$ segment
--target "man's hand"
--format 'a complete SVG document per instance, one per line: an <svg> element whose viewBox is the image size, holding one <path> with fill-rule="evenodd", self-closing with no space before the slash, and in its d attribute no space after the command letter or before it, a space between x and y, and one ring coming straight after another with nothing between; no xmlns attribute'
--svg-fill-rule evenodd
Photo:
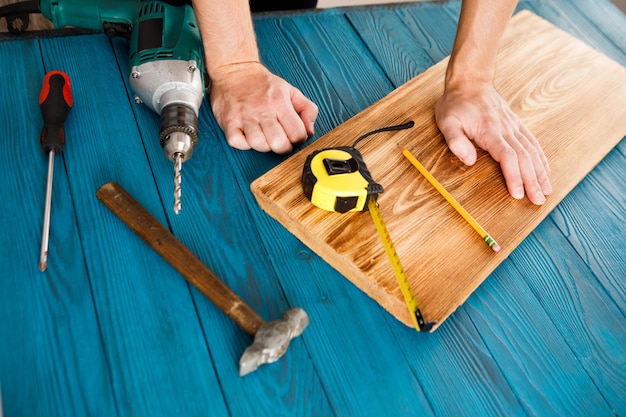
<svg viewBox="0 0 626 417"><path fill-rule="evenodd" d="M436 121L447 142L450 149L461 161L470 166L476 162L477 154L473 142L481 148L489 152L494 159L500 164L510 195L517 199L523 198L525 192L531 202L540 206L546 201L545 196L551 193L552 189L548 176L550 172L549 164L538 141L519 119L506 102L495 89L490 82L461 88L451 88L447 85L445 94L437 101L435 108Z"/></svg>
<svg viewBox="0 0 626 417"><path fill-rule="evenodd" d="M273 74L259 62L243 62L220 67L211 73L211 84L210 99L213 112L219 125L223 131L230 146L242 150L253 149L263 152L289 153L293 148L293 144L301 143L314 133L314 124L319 109L297 89L281 78Z"/></svg>

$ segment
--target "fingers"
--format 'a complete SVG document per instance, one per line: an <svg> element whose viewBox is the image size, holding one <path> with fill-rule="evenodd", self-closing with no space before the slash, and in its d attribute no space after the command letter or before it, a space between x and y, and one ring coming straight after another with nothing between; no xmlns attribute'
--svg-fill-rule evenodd
<svg viewBox="0 0 626 417"><path fill-rule="evenodd" d="M547 157L545 155L539 142L533 134L527 129L525 125L521 125L521 133L524 137L528 139L530 145L537 151L541 165L543 171L545 174L545 178L542 178L540 182L543 189L545 185L545 190L543 191L547 194L551 194L552 190L548 177L551 171Z"/></svg>
<svg viewBox="0 0 626 417"><path fill-rule="evenodd" d="M293 148L293 144L297 144L303 142L310 136L314 135L314 125L318 112L318 108L313 102L308 99L296 88L289 86L290 94L290 101L283 101L282 106L277 108L276 117L269 116L261 119L261 126L267 142L271 151L282 154L290 152Z"/></svg>
<svg viewBox="0 0 626 417"><path fill-rule="evenodd" d="M308 134L305 123L294 109L282 109L284 110L277 114L271 113L265 113L244 119L237 127L230 129L225 129L225 134L229 145L235 148L244 150L251 149L261 152L267 152L271 151L280 154L288 153L293 150L293 145L302 142L308 138ZM308 123L314 123L314 119Z"/></svg>
<svg viewBox="0 0 626 417"><path fill-rule="evenodd" d="M507 188L511 196L517 199L522 199L525 194L533 204L539 205L544 204L546 200L545 196L553 191L548 177L549 173L549 166L546 158L537 140L526 128L517 131L482 139L486 143L485 148L500 165L506 182Z"/></svg>
<svg viewBox="0 0 626 417"><path fill-rule="evenodd" d="M267 152L271 150L271 147L267 140L263 129L261 123L257 120L251 119L253 120L245 120L242 127L243 134L250 148L256 150L260 152Z"/></svg>
<svg viewBox="0 0 626 417"><path fill-rule="evenodd" d="M233 124L223 128L224 133L226 137L227 143L232 147L236 149L243 150L247 150L252 149L246 138L241 128Z"/></svg>

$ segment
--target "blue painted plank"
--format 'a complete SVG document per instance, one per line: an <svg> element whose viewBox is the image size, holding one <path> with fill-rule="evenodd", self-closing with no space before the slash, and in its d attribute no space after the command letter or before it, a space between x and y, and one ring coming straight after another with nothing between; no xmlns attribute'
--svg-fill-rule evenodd
<svg viewBox="0 0 626 417"><path fill-rule="evenodd" d="M397 12L414 37L418 45L425 49L434 62L439 62L451 53L454 42L456 31L456 19L451 18L450 14L446 7L457 7L461 4L458 2L448 2L443 7L435 3L423 3L423 7L409 7L398 9Z"/></svg>
<svg viewBox="0 0 626 417"><path fill-rule="evenodd" d="M550 216L580 256L590 268L597 279L624 314L626 314L626 261L626 235L623 228L626 223L626 185L624 181L626 174L626 158L621 152L614 150L569 194ZM608 213L599 217L594 213Z"/></svg>
<svg viewBox="0 0 626 417"><path fill-rule="evenodd" d="M520 1L520 7L529 9L575 37L579 39L623 65L626 65L626 52L621 50L612 42L607 42L607 38L603 33L598 30L596 25L588 21L585 15L581 13L575 13L578 9L567 7L564 2L555 1L551 2L543 1Z"/></svg>
<svg viewBox="0 0 626 417"><path fill-rule="evenodd" d="M396 8L377 8L366 10L362 9L352 12L348 12L347 16L369 48L378 63L383 69L396 88L417 75L436 62L422 45L430 45L430 42L421 37L421 43L416 39L415 30L409 30L405 22L398 13L389 13Z"/></svg>
<svg viewBox="0 0 626 417"><path fill-rule="evenodd" d="M621 63L625 63L626 39L626 16L609 0L579 0L575 1L559 0L540 1L534 0L521 0L516 8L516 12L525 9L530 10L564 30ZM457 23L460 10L461 1L450 1L441 6Z"/></svg>
<svg viewBox="0 0 626 417"><path fill-rule="evenodd" d="M538 269L522 269L517 267L514 262L506 261L477 289L464 306L479 330L483 339L528 415L611 415L611 409L601 392L581 365L579 360L563 338L549 315L528 286L527 281L544 279L557 288L561 279L559 275L550 275ZM542 256L524 241L512 254L527 259L534 259ZM545 246L553 242L545 234L539 237ZM572 254L559 254L567 258ZM551 310L555 307L545 306Z"/></svg>
<svg viewBox="0 0 626 417"><path fill-rule="evenodd" d="M624 314L594 277L581 258L576 255L558 228L550 221L546 221L523 244L536 255L531 258L515 252L511 256L512 261L522 271L541 271L541 274L525 274L529 278L525 281L544 308L552 321L584 369L610 405L615 415L623 415L626 410L626 399L623 394L626 383L626 329L624 325ZM625 242L623 238L621 242L623 247Z"/></svg>
<svg viewBox="0 0 626 417"><path fill-rule="evenodd" d="M424 388L425 394L436 415L491 416L524 416L526 413L497 362L491 354L489 345L485 343L465 307L461 306L434 334L417 334L403 326L391 326L409 366ZM388 321L393 321L393 317L388 317Z"/></svg>
<svg viewBox="0 0 626 417"><path fill-rule="evenodd" d="M53 188L48 269L43 274L38 267L48 161L38 144L43 121L38 107L38 98L45 72L54 69L65 70L64 66L54 68L43 65L38 40L0 42L0 70L4 80L0 105L0 177L0 193L3 197L0 201L0 264L2 268L0 280L0 382L5 416L21 416L116 415L116 410L107 367L107 360L98 329L98 319L85 269L84 258L63 156L56 156ZM76 118L71 114L67 129L69 150L77 139L73 127Z"/></svg>
<svg viewBox="0 0 626 417"><path fill-rule="evenodd" d="M346 20L346 16L327 13L321 14L309 14L298 16L282 23L288 32L293 32L292 25L295 25L303 40L309 40L307 44L308 54L318 58L317 60L325 77L325 84L332 87L334 94L341 99L342 104L350 115L354 115L370 104L385 97L393 88L378 64L371 59L371 55L352 26ZM342 59L318 59L327 56L331 56ZM351 140L346 137L346 143ZM351 65L344 65L349 61Z"/></svg>
<svg viewBox="0 0 626 417"><path fill-rule="evenodd" d="M109 40L103 34L41 40L44 60L48 66L65 66L74 81L74 107L70 127L77 141L65 154L69 180L91 285L108 362L118 411L122 415L204 415L208 409L215 415L229 415L222 394L186 282L96 199L95 192L105 182L116 180L161 221L165 218L152 174L123 83L119 75L127 70L118 68Z"/></svg>
<svg viewBox="0 0 626 417"><path fill-rule="evenodd" d="M594 26L597 31L604 33L609 42L616 46L623 54L626 50L626 16L614 3L609 0L576 0L572 1L556 0L552 0L556 7L568 14L576 15L578 19L584 19Z"/></svg>

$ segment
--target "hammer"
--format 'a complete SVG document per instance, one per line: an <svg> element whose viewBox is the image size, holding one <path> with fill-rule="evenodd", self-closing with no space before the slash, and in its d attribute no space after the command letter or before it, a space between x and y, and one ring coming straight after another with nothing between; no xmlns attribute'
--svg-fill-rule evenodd
<svg viewBox="0 0 626 417"><path fill-rule="evenodd" d="M244 352L239 363L239 375L243 376L254 371L261 365L277 361L287 349L291 340L301 334L308 324L309 320L305 311L296 307L285 312L278 320L266 322L249 306L240 298L168 230L164 227L144 208L117 183L109 182L100 187L96 193L97 198L181 274L186 279L213 302L221 310L248 334L254 337L254 341Z"/></svg>

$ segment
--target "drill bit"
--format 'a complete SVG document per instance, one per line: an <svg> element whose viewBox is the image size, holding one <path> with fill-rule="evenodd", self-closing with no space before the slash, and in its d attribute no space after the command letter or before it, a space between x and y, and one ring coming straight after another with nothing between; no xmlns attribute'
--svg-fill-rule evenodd
<svg viewBox="0 0 626 417"><path fill-rule="evenodd" d="M182 190L181 185L182 177L181 173L182 167L183 153L177 152L174 156L174 204L173 208L174 212L178 215L180 211L181 207L181 198Z"/></svg>

